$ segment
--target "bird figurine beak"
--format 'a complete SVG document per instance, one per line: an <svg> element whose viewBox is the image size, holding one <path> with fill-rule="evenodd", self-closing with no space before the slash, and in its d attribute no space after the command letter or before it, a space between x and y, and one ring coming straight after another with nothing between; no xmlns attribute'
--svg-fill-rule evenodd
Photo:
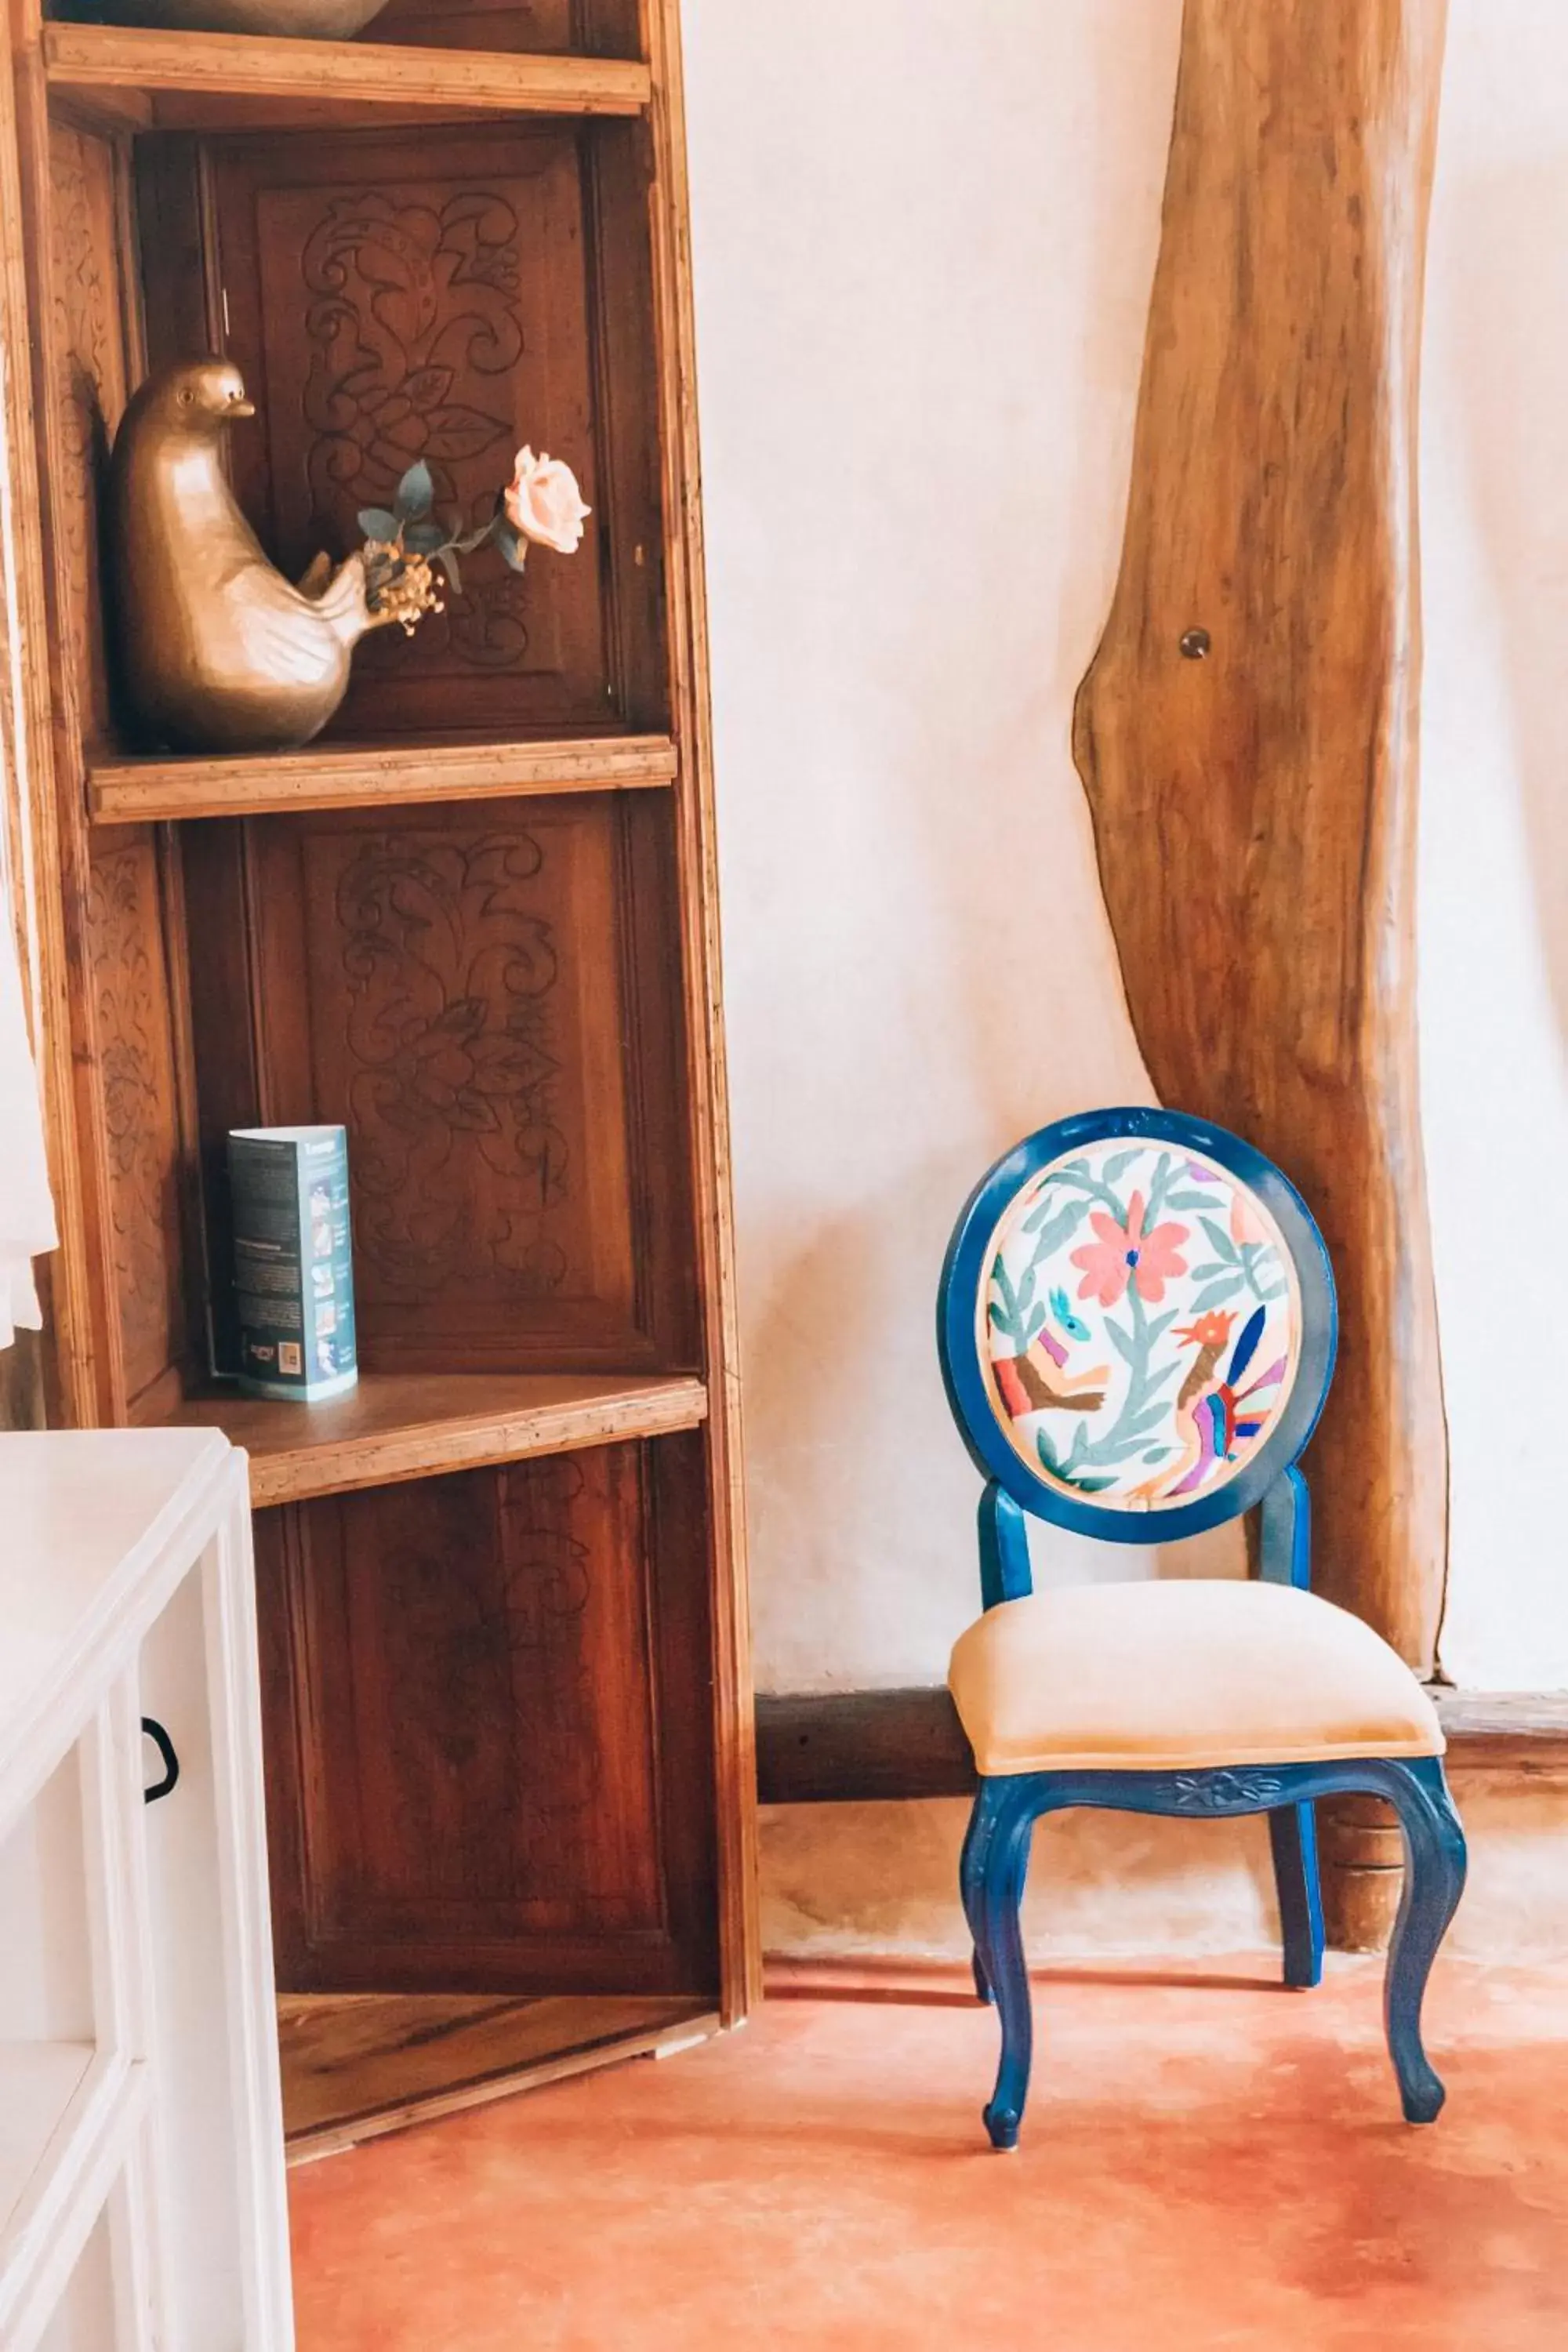
<svg viewBox="0 0 1568 2352"><path fill-rule="evenodd" d="M231 404L227 413L233 419L253 419L257 414L256 405L247 398Z"/></svg>

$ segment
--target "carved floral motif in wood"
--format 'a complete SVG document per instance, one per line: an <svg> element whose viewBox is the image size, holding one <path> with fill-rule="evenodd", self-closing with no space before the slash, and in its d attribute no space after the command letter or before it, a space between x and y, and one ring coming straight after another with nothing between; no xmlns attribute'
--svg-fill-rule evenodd
<svg viewBox="0 0 1568 2352"><path fill-rule="evenodd" d="M357 1246L390 1286L416 1296L438 1291L457 1268L482 1255L501 1287L530 1297L558 1288L568 1272L567 1256L544 1223L565 1194L569 1146L553 1112L560 1066L549 1001L560 971L551 927L520 893L542 873L545 856L537 840L516 833L472 839L387 835L370 838L341 875L336 901L349 992L350 1110L359 1197ZM500 1185L454 1183L460 1163L479 1160Z"/></svg>

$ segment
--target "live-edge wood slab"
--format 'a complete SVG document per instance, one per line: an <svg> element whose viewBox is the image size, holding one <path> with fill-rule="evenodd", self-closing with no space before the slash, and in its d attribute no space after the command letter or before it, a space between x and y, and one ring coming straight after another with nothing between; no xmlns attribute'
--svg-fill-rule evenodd
<svg viewBox="0 0 1568 2352"><path fill-rule="evenodd" d="M1340 1369L1306 1466L1313 1486L1315 1584L1370 1621L1421 1674L1432 1673L1446 1572L1447 1450L1418 1101L1415 918L1420 638L1415 436L1426 225L1447 0L1187 0L1121 572L1107 627L1078 699L1075 740L1136 1034L1161 1100L1233 1128L1276 1160L1304 1193L1331 1249L1341 1300Z"/></svg>

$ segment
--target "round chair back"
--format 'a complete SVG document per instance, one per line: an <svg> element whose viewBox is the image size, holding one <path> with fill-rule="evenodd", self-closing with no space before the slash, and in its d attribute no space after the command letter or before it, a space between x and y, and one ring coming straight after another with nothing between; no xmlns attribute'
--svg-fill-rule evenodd
<svg viewBox="0 0 1568 2352"><path fill-rule="evenodd" d="M1163 1541L1199 1532L1251 1508L1309 1442L1327 1393L1336 1349L1337 1314L1331 1270L1321 1233L1300 1194L1272 1162L1228 1131L1175 1112L1126 1108L1081 1115L1039 1130L997 1162L970 1197L949 1247L939 1300L939 1347L951 1404L978 1466L1037 1517L1114 1542Z"/></svg>

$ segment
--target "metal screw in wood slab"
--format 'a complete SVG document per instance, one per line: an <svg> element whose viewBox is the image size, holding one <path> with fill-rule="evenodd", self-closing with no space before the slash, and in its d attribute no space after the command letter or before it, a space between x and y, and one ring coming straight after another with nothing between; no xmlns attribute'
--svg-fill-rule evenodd
<svg viewBox="0 0 1568 2352"><path fill-rule="evenodd" d="M1179 642L1179 649L1183 656L1190 660L1198 661L1206 658L1213 647L1209 631L1201 627L1193 627L1184 633Z"/></svg>

